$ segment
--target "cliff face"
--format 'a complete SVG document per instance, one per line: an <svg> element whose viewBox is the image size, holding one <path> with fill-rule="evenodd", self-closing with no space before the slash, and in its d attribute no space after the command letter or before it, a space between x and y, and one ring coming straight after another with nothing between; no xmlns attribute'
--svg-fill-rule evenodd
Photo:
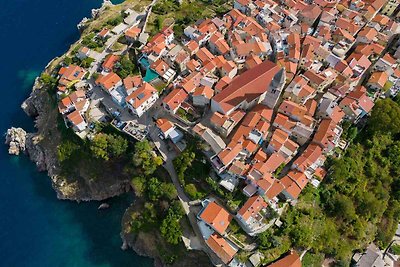
<svg viewBox="0 0 400 267"><path fill-rule="evenodd" d="M6 143L10 146L9 153L17 155L21 152L27 154L36 165L39 171L47 171L48 174L52 181L52 185L56 192L59 199L65 199L79 201L102 200L122 194L130 189L129 180L122 177L115 177L115 179L95 180L82 174L72 177L67 177L60 175L61 169L57 157L57 146L62 142L60 133L57 127L58 114L54 102L47 91L36 80L31 94L24 102L21 106L27 115L35 119L35 127L38 131L34 133L27 133L21 128L13 128L9 130L6 139Z"/></svg>

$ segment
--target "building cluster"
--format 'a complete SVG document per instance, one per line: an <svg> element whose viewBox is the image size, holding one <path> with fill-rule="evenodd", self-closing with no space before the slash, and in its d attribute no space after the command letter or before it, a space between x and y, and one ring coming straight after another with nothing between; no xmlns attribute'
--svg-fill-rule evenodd
<svg viewBox="0 0 400 267"><path fill-rule="evenodd" d="M238 263L235 256L239 248L226 233L232 218L252 237L271 226L265 215L269 208L279 212L279 202L288 202L294 205L307 184L317 187L326 174L324 163L327 157L346 147L346 141L341 139L343 122L358 123L367 117L377 99L396 95L400 87L400 41L398 35L400 28L396 20L399 9L399 1L369 0L346 1L324 0L305 1L299 0L279 1L267 0L235 0L232 10L221 17L202 19L184 29L183 36L177 41L172 26L164 28L144 44L137 61L145 75L120 78L114 71L122 55L108 54L101 65L101 73L95 82L119 107L129 109L131 114L141 118L157 101L170 119L164 118L155 121L162 137L179 143L183 135L170 120L176 119L183 123L209 145L209 160L223 187L230 191L239 188L248 198L232 215L215 199L206 199L198 216L199 225L206 243L225 264L235 267ZM79 132L86 127L84 116L87 106L85 94L80 90L67 94L68 89L85 75L86 69L71 65L60 69L59 95L67 95L60 101L59 110ZM122 32L129 43L140 42L141 29L133 25ZM157 88L161 84L166 94L160 100ZM96 38L103 38L103 30Z"/></svg>

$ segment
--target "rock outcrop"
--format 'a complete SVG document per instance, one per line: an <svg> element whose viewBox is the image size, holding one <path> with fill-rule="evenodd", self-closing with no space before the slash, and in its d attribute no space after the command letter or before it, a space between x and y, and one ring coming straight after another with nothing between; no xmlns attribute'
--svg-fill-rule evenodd
<svg viewBox="0 0 400 267"><path fill-rule="evenodd" d="M34 84L33 89L29 97L25 100L21 106L27 115L34 119L37 132L33 133L26 133L26 131L20 128L12 128L8 130L6 137L6 142L9 146L9 153L17 155L24 152L35 163L39 171L47 171L48 175L51 179L53 188L56 192L59 199L73 200L78 201L102 200L117 196L130 190L130 185L129 180L117 175L111 179L105 179L98 182L85 174L67 175L62 175L61 167L57 155L57 147L62 141L61 135L57 126L59 117L57 110L54 106L52 97L43 87L37 79Z"/></svg>
<svg viewBox="0 0 400 267"><path fill-rule="evenodd" d="M23 154L26 150L26 138L27 134L26 131L21 128L17 128L11 127L13 128L8 129L6 135L6 139L5 144L9 145L9 151L8 149L9 154L14 155L18 155L22 152Z"/></svg>

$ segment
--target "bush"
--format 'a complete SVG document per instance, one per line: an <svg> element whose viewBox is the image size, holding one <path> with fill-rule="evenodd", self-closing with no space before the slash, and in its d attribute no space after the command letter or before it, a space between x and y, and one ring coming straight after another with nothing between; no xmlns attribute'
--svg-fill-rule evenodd
<svg viewBox="0 0 400 267"><path fill-rule="evenodd" d="M146 179L145 177L137 176L132 179L131 184L134 190L136 196L141 197L142 197L144 192L146 189Z"/></svg>
<svg viewBox="0 0 400 267"><path fill-rule="evenodd" d="M185 191L192 200L195 200L204 198L206 194L199 192L194 184L188 184L184 186Z"/></svg>
<svg viewBox="0 0 400 267"><path fill-rule="evenodd" d="M112 26L116 26L121 23L123 22L123 18L121 14L107 21L107 24Z"/></svg>
<svg viewBox="0 0 400 267"><path fill-rule="evenodd" d="M69 140L67 140L59 145L57 148L57 152L58 160L62 162L70 158L73 153L79 149L79 146L75 143Z"/></svg>
<svg viewBox="0 0 400 267"><path fill-rule="evenodd" d="M391 246L390 250L391 250L393 254L398 255L400 255L400 245L396 244L395 244Z"/></svg>
<svg viewBox="0 0 400 267"><path fill-rule="evenodd" d="M117 135L111 134L105 134L101 133L96 135L93 139L91 143L90 148L96 158L103 159L107 161L111 158L117 158L123 155L126 151L128 147L128 141L122 137Z"/></svg>
<svg viewBox="0 0 400 267"><path fill-rule="evenodd" d="M41 83L42 83L46 86L50 87L51 88L55 87L55 86L57 83L57 79L46 73L42 73L40 77L40 79Z"/></svg>
<svg viewBox="0 0 400 267"><path fill-rule="evenodd" d="M152 148L148 140L143 140L145 141L137 142L135 145L135 150L133 158L133 162L136 167L140 167L140 172L144 173L145 175L149 175L153 173L163 162L161 157L154 155Z"/></svg>

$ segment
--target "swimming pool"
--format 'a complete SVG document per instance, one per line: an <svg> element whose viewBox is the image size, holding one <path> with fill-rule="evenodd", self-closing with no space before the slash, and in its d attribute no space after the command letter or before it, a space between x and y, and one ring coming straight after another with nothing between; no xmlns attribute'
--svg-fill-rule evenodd
<svg viewBox="0 0 400 267"><path fill-rule="evenodd" d="M156 72L149 68L148 68L146 72L145 77L142 79L146 82L150 82L159 77L159 76Z"/></svg>
<svg viewBox="0 0 400 267"><path fill-rule="evenodd" d="M150 64L147 58L143 57L142 56L139 60L139 62L142 66L143 68L148 69L150 66Z"/></svg>

